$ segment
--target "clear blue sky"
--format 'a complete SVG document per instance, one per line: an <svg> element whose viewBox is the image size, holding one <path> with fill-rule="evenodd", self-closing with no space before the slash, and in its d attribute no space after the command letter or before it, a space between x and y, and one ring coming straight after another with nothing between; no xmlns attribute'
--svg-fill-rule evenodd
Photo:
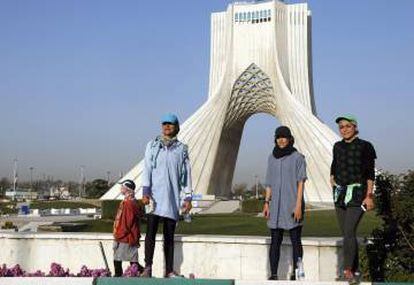
<svg viewBox="0 0 414 285"><path fill-rule="evenodd" d="M33 165L35 178L49 175L55 178L79 180L79 165L85 165L87 179L105 177L108 170L115 176L120 172L129 170L142 156L145 143L159 133L159 116L168 111L177 112L183 122L206 100L208 91L210 12L225 10L229 1L210 0L154 1L42 0L0 0L0 177L11 177L13 158L18 157L21 180L29 179L29 167ZM389 1L317 1L308 1L313 14L313 50L315 97L320 118L334 128L333 118L339 113L354 113L360 120L361 137L371 140L377 148L379 167L394 172L401 172L414 167L414 131L411 115L414 105L414 83L412 72L414 65L414 16L414 0ZM242 141L236 172L235 181L252 183L254 175L264 176L266 158L272 147L272 134L278 122L270 116L261 114L249 119Z"/></svg>

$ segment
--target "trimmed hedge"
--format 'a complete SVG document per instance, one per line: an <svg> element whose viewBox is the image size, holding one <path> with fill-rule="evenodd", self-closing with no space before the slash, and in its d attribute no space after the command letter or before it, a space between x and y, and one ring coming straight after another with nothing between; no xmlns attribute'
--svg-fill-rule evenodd
<svg viewBox="0 0 414 285"><path fill-rule="evenodd" d="M123 200L103 200L102 203L102 219L109 219L114 220L120 203ZM143 211L144 207L144 206L141 200L140 199L136 201L138 205Z"/></svg>
<svg viewBox="0 0 414 285"><path fill-rule="evenodd" d="M32 209L39 209L41 210L55 208L68 208L72 209L83 208L100 208L94 204L86 202L80 201L71 201L59 200L57 201L35 201L31 202L30 207Z"/></svg>
<svg viewBox="0 0 414 285"><path fill-rule="evenodd" d="M263 210L264 200L250 199L246 200L243 200L242 202L241 211L245 213L258 213L262 211Z"/></svg>
<svg viewBox="0 0 414 285"><path fill-rule="evenodd" d="M116 213L120 203L123 200L103 200L102 203L102 219L110 219L114 220L115 218Z"/></svg>

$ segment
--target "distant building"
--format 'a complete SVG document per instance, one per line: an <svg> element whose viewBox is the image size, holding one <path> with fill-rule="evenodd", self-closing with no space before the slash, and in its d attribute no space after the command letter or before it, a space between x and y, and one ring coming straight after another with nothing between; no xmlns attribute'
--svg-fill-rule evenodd
<svg viewBox="0 0 414 285"><path fill-rule="evenodd" d="M55 199L60 199L67 200L71 198L71 196L68 187L64 186L58 186L60 187L51 186L49 192L49 200L50 198Z"/></svg>
<svg viewBox="0 0 414 285"><path fill-rule="evenodd" d="M38 197L38 193L36 192L29 191L25 189L16 189L16 191L15 191L12 189L7 189L5 195L6 197L14 201L32 200L36 200Z"/></svg>

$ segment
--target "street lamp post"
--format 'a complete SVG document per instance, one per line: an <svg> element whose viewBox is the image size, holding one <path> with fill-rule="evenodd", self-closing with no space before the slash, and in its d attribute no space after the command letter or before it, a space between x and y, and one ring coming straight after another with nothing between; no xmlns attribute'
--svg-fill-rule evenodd
<svg viewBox="0 0 414 285"><path fill-rule="evenodd" d="M85 190L84 187L85 179L84 172L84 168L86 168L82 165L81 167L80 165L80 177L79 194L79 198L82 198L82 194L83 195Z"/></svg>
<svg viewBox="0 0 414 285"><path fill-rule="evenodd" d="M33 189L33 171L34 167L30 167L29 169L30 171L30 195Z"/></svg>
<svg viewBox="0 0 414 285"><path fill-rule="evenodd" d="M107 180L108 188L110 185L110 176L111 172L109 171L107 171Z"/></svg>
<svg viewBox="0 0 414 285"><path fill-rule="evenodd" d="M258 190L258 175L255 175L255 187L256 195L256 199L259 199Z"/></svg>
<svg viewBox="0 0 414 285"><path fill-rule="evenodd" d="M16 186L18 177L17 170L17 158L15 158L14 161L13 176L13 187L14 195L16 195Z"/></svg>

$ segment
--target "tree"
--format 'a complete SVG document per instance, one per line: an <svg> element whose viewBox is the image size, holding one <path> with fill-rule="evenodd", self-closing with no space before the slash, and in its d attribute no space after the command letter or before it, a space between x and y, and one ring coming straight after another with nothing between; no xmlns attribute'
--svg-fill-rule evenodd
<svg viewBox="0 0 414 285"><path fill-rule="evenodd" d="M414 216L411 211L414 207L414 172L410 170L407 174L400 176L396 176L385 174L381 174L376 179L376 186L375 199L377 215L383 219L383 224L378 228L374 229L367 245L368 270L372 281L409 281L414 279Z"/></svg>
<svg viewBox="0 0 414 285"><path fill-rule="evenodd" d="M66 183L66 185L71 196L78 196L79 194L79 183L77 182L70 181Z"/></svg>
<svg viewBox="0 0 414 285"><path fill-rule="evenodd" d="M258 182L257 187L259 198L265 196L265 188L260 182L259 184ZM256 184L253 184L251 188L250 187L250 192L252 197L256 197Z"/></svg>
<svg viewBox="0 0 414 285"><path fill-rule="evenodd" d="M245 183L240 183L242 184L237 184L233 186L233 191L231 192L233 192L235 196L244 196L246 192L247 188L247 184Z"/></svg>
<svg viewBox="0 0 414 285"><path fill-rule="evenodd" d="M109 189L108 187L108 183L106 180L100 179L96 179L91 182L87 182L85 186L85 190L87 198L98 198L105 194Z"/></svg>
<svg viewBox="0 0 414 285"><path fill-rule="evenodd" d="M7 189L10 188L11 183L10 182L7 178L3 177L0 181L0 196L2 197L4 196Z"/></svg>

